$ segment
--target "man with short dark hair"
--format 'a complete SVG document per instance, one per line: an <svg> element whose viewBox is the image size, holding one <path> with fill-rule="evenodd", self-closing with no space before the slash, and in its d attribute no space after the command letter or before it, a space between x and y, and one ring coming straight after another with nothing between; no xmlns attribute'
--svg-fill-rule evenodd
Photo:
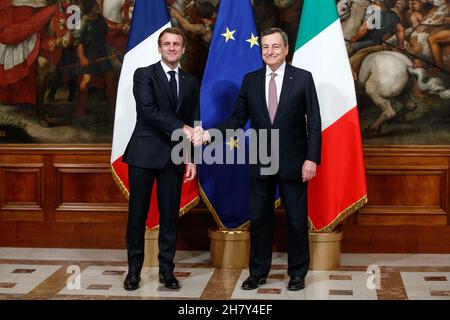
<svg viewBox="0 0 450 320"><path fill-rule="evenodd" d="M172 131L182 128L187 138L192 139L194 121L199 120L199 97L196 79L179 67L179 61L185 49L185 37L178 28L167 28L161 32L158 41L158 49L161 56L161 61L147 67L137 69L134 74L133 91L136 102L137 118L135 129L124 153L123 160L128 164L130 193L129 200L129 213L126 239L129 271L124 283L125 290L135 290L139 287L140 275L144 259L144 237L153 185L156 179L158 206L160 215L158 244L159 248L159 274L160 282L170 289L179 289L180 285L173 273L176 248L177 224L185 164L175 165L171 159L171 152L176 143L171 141ZM196 175L196 166L188 162L186 176L186 180L192 180Z"/></svg>

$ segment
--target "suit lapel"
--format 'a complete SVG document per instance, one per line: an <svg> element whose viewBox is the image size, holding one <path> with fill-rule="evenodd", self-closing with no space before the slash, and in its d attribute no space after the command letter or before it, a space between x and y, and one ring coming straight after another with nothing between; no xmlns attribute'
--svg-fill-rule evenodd
<svg viewBox="0 0 450 320"><path fill-rule="evenodd" d="M285 74L284 75L281 93L280 94L280 99L273 123L275 124L280 115L287 104L287 100L290 95L294 81L294 70L290 65L286 64Z"/></svg>
<svg viewBox="0 0 450 320"><path fill-rule="evenodd" d="M186 80L185 73L180 67L179 70L179 88L178 101L176 111L177 114L181 106L184 96L186 88Z"/></svg>
<svg viewBox="0 0 450 320"><path fill-rule="evenodd" d="M266 75L266 67L264 67L259 74L259 92L260 92L264 93L258 95L261 96L262 100L260 105L263 106L262 114L266 122L271 126L271 123L267 105L266 97L265 93L266 91L265 87Z"/></svg>
<svg viewBox="0 0 450 320"><path fill-rule="evenodd" d="M160 82L164 88L165 92L169 98L172 104L176 103L173 100L170 87L169 84L169 82L165 73L161 65L161 62L160 62L156 64L155 72L156 71L158 78Z"/></svg>

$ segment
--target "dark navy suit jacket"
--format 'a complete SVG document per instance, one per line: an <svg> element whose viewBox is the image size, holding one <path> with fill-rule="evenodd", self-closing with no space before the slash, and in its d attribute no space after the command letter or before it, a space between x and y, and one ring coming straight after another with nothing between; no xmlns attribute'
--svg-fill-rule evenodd
<svg viewBox="0 0 450 320"><path fill-rule="evenodd" d="M184 124L193 127L195 121L199 121L199 98L197 80L192 76L179 68L179 89L178 100L176 105L171 93L169 83L160 62L147 67L136 69L134 76L133 92L136 102L137 119L135 129L124 153L123 159L128 165L151 169L161 169L165 167L170 159L172 148L177 143L171 141L172 132L177 129L182 128ZM176 167L180 172L184 170L184 163Z"/></svg>

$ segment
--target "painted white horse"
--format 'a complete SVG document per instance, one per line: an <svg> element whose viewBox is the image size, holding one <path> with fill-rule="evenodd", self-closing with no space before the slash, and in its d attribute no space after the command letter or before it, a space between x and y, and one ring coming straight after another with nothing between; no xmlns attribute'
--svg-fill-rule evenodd
<svg viewBox="0 0 450 320"><path fill-rule="evenodd" d="M383 51L370 54L366 57L361 66L358 77L358 85L364 87L367 94L382 111L377 120L369 126L365 133L368 135L379 133L382 125L387 121L395 117L396 112L392 106L392 102L393 98L397 98L410 112L416 108L415 103L406 96L403 92L408 83L410 76L416 76L417 80L416 84L419 90L426 93L438 95L443 99L450 99L450 89L446 90L441 79L437 78L431 78L425 81L426 75L425 69L421 68L413 68L413 63L406 55L392 51Z"/></svg>
<svg viewBox="0 0 450 320"><path fill-rule="evenodd" d="M345 39L350 39L355 33L358 29L361 23L361 19L363 16L366 9L370 4L370 1L366 0L339 0L337 3L337 7L340 18Z"/></svg>
<svg viewBox="0 0 450 320"><path fill-rule="evenodd" d="M425 82L425 69L421 68L413 68L413 63L406 55L398 52L390 51L373 52L367 56L362 63L358 73L357 86L365 89L367 94L381 111L380 116L363 131L366 136L371 136L380 132L382 126L386 121L395 117L396 113L392 105L393 100L396 99L406 108L411 111L417 108L415 104L409 97L409 93L405 89L409 82L411 77L417 77L417 86L421 91L432 94L436 94L445 99L450 99L450 89L445 89L442 81L438 78L432 78ZM370 3L365 0L342 0L338 2L338 8L341 20L345 38L348 39L355 34L358 29L365 10Z"/></svg>

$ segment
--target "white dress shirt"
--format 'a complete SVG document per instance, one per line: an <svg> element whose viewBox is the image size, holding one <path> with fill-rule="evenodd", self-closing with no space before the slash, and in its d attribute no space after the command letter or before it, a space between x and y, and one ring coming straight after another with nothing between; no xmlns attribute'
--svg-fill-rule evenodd
<svg viewBox="0 0 450 320"><path fill-rule="evenodd" d="M271 76L271 73L276 73L275 80L276 85L277 89L277 100L279 104L280 99L280 95L282 87L284 75L285 74L286 62L282 62L284 63L277 69L278 70L272 71L269 66L266 65L265 91L266 102L267 108L269 105L269 84Z"/></svg>

